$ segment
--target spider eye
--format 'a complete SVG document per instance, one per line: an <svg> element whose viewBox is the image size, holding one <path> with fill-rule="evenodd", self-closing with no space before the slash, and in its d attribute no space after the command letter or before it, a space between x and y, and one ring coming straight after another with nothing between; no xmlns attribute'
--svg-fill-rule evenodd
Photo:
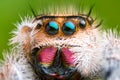
<svg viewBox="0 0 120 80"><path fill-rule="evenodd" d="M82 18L81 17L80 22L79 24L80 28L84 29L86 26L86 22L84 18Z"/></svg>
<svg viewBox="0 0 120 80"><path fill-rule="evenodd" d="M46 30L47 34L52 35L54 35L58 33L59 28L57 23L53 21L49 22L46 26Z"/></svg>
<svg viewBox="0 0 120 80"><path fill-rule="evenodd" d="M74 24L72 22L68 21L69 22L65 22L62 28L62 30L65 35L70 35L74 33L76 29Z"/></svg>
<svg viewBox="0 0 120 80"><path fill-rule="evenodd" d="M43 24L39 24L39 23L36 25L36 29L40 29L42 25Z"/></svg>

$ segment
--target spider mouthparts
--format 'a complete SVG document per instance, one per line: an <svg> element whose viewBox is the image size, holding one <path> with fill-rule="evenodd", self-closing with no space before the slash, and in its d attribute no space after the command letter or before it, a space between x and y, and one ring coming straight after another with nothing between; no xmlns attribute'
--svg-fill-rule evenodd
<svg viewBox="0 0 120 80"><path fill-rule="evenodd" d="M38 57L37 55L38 59L38 62L42 63L45 64L43 63L47 64L51 63L55 60L57 63L54 63L57 64L58 63L59 65L59 61L61 63L60 61L64 62L65 64L70 66L74 66L74 60L73 55L74 53L73 52L68 49L70 48L63 48L59 49L55 47L51 46L50 47L46 47L38 51Z"/></svg>
<svg viewBox="0 0 120 80"><path fill-rule="evenodd" d="M58 74L59 73L56 73L49 75L52 76L56 78L61 80L65 79L65 77Z"/></svg>

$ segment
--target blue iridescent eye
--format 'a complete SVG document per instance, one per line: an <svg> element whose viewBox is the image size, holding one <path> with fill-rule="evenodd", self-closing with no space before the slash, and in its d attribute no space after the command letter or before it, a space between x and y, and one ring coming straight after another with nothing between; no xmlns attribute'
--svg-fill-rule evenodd
<svg viewBox="0 0 120 80"><path fill-rule="evenodd" d="M63 33L66 35L71 35L75 32L76 28L74 24L72 22L68 21L66 22L65 22L62 28Z"/></svg>
<svg viewBox="0 0 120 80"><path fill-rule="evenodd" d="M52 35L54 35L58 33L59 28L58 24L54 21L49 22L46 26L46 29L45 29L47 33L47 34Z"/></svg>

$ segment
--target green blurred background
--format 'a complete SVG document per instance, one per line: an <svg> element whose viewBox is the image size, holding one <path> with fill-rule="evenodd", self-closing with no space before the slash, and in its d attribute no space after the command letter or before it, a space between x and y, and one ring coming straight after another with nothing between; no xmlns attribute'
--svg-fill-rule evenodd
<svg viewBox="0 0 120 80"><path fill-rule="evenodd" d="M40 10L39 5L41 5L42 4L40 2L43 1L45 2L45 5L43 3L44 7L43 5L44 9L47 4L50 5L51 3L49 2L55 2L57 4L58 1L64 1L64 0L0 0L0 58L2 53L5 50L9 49L10 47L8 44L9 41L8 41L11 36L10 32L15 28L14 24L17 22L20 22L20 16L23 16L23 18L26 14L31 15L31 12L28 6L28 2L30 3L33 8L33 9ZM85 2L84 6L88 6L94 3L95 3L95 8L94 6L93 13L98 15L96 16L104 20L104 23L103 24L105 28L109 28L119 26L120 22L120 0L84 0ZM74 4L78 2L75 0L74 0ZM70 2L69 0L65 0L68 1Z"/></svg>

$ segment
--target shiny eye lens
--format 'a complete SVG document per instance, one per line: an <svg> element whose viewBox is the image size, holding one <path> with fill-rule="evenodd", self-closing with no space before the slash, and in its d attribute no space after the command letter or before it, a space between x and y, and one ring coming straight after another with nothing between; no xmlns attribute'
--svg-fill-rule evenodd
<svg viewBox="0 0 120 80"><path fill-rule="evenodd" d="M85 19L81 18L80 21L79 26L81 26L79 27L83 29L87 26L86 25Z"/></svg>
<svg viewBox="0 0 120 80"><path fill-rule="evenodd" d="M74 24L72 22L68 21L69 22L65 22L62 28L62 30L65 35L70 35L74 33L76 29Z"/></svg>
<svg viewBox="0 0 120 80"><path fill-rule="evenodd" d="M53 21L49 22L46 26L46 30L47 34L52 35L54 35L58 33L59 28L57 23Z"/></svg>

